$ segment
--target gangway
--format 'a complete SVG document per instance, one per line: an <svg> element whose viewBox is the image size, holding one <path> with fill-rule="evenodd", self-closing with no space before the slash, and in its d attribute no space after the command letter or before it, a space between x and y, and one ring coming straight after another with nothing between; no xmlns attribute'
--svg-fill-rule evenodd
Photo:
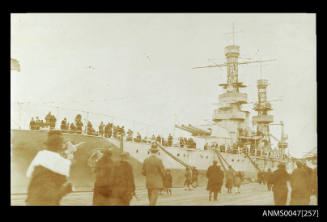
<svg viewBox="0 0 327 222"><path fill-rule="evenodd" d="M190 165L188 164L176 157L165 148L159 144L158 143L154 143L163 151L170 157L179 163L186 168L186 167L190 167Z"/></svg>
<svg viewBox="0 0 327 222"><path fill-rule="evenodd" d="M261 171L257 164L255 162L248 154L249 153L245 153L245 155L250 161L253 166L259 171Z"/></svg>

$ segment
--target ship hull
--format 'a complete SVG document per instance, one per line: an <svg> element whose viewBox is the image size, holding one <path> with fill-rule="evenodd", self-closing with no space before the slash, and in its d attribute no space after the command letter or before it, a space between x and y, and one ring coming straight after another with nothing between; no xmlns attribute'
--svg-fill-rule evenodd
<svg viewBox="0 0 327 222"><path fill-rule="evenodd" d="M28 183L28 179L26 173L27 168L33 159L37 152L45 148L44 143L47 137L47 131L11 130L11 184L12 192L26 192ZM111 139L93 136L88 136L77 134L63 133L64 140L71 141L75 144L81 142L86 142L74 153L74 160L71 168L70 179L74 186L92 188L94 183L95 177L91 167L89 166L88 161L91 155L95 152L97 148L112 148L113 152L113 161L119 161L120 143L119 139L109 138ZM164 147L168 152L189 165L196 167L199 171L198 184L203 187L207 182L206 171L211 164L213 160L218 159L216 154L211 150L193 150L176 147ZM142 173L142 164L145 158L149 156L149 152L150 144L129 142L124 141L123 149L131 155L129 161L133 167L136 186L145 187L145 179ZM234 169L244 172L246 179L252 181L256 181L257 170L248 159L240 154L221 153L222 157L231 164ZM165 167L171 170L173 178L173 187L183 187L185 179L185 166L178 162L162 151L159 154ZM266 166L276 166L276 164L266 161Z"/></svg>

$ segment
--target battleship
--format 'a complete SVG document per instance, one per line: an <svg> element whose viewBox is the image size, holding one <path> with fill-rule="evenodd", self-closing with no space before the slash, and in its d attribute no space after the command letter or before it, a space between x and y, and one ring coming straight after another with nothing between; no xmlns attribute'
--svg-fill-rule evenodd
<svg viewBox="0 0 327 222"><path fill-rule="evenodd" d="M226 64L214 65L193 68L222 67L227 66L227 83L222 83L218 85L226 91L219 96L218 108L213 111L212 120L207 129L190 124L180 125L175 125L175 128L188 132L190 137L196 142L197 147L187 146L180 146L177 141L173 141L174 146L163 146L158 144L162 152L161 157L166 167L172 169L183 169L186 167L195 167L200 170L204 171L211 165L213 160L217 160L224 170L231 166L233 170L243 172L246 178L255 179L259 171L265 171L269 168L275 170L280 162L285 163L289 171L293 169L294 164L287 152L288 147L287 136L284 132L284 122L274 123L274 117L268 113L272 110L272 106L267 97L268 80L264 79L257 80L258 99L253 108L258 114L252 117L253 130L250 126L250 112L242 110L242 105L247 103L247 93L240 92L240 88L247 88L244 84L238 81L238 65L242 64L266 62L271 60L261 60L242 62L238 62L238 58L240 54L240 47L234 44L225 47ZM111 139L112 143L128 152L135 158L142 162L147 157L149 144L144 143L137 143L130 141L124 141L115 139ZM270 132L270 125L279 125L281 129L281 134L279 139ZM271 138L278 141L277 147L272 147Z"/></svg>
<svg viewBox="0 0 327 222"><path fill-rule="evenodd" d="M230 167L236 171L241 171L246 179L250 181L255 181L259 171L265 171L270 168L272 170L276 169L279 163L285 163L290 172L294 166L294 162L287 152L288 147L287 136L284 132L284 122L274 123L274 116L268 113L272 110L272 106L267 97L267 90L269 83L267 79L257 79L257 99L252 109L258 114L251 117L250 112L242 109L242 105L247 104L247 93L240 91L247 86L238 80L238 66L244 64L265 62L270 60L262 60L239 62L240 46L233 44L225 47L226 63L193 68L195 69L217 67L227 67L227 82L218 84L225 90L219 97L218 106L213 112L210 124L205 127L193 125L192 123L175 125L175 128L189 133L189 138L196 142L194 146L189 146L174 138L169 145L157 143L160 150L160 156L165 167L172 170L173 174L180 179L173 183L182 186L185 167L196 167L200 173L200 179L205 177L205 172L215 159L224 171ZM77 143L86 141L83 157L77 152L76 159L78 167L72 166L72 171L80 172L74 177L81 177L85 179L77 178L78 184L85 185L91 185L87 182L92 174L90 169L101 155L100 149L104 146L111 146L118 152L124 151L129 153L135 167L139 169L142 162L149 154L149 149L152 143L156 143L156 140L140 141L136 140L130 135L123 135L119 137L106 138L95 135L87 135L83 132L78 133L65 130L64 135ZM37 149L27 156L26 149L18 148L29 143L33 144L35 150L45 138L47 129L33 131L14 129L12 133L12 173L19 175L20 181L11 181L21 186L23 180L27 183L24 177L24 170L35 154ZM280 139L270 132L271 125L279 125L281 130ZM278 141L277 147L273 147L271 139ZM24 162L24 166L17 166L19 161ZM27 142L35 137L39 144L34 141ZM30 160L21 160L28 157ZM141 173L136 171L136 175Z"/></svg>

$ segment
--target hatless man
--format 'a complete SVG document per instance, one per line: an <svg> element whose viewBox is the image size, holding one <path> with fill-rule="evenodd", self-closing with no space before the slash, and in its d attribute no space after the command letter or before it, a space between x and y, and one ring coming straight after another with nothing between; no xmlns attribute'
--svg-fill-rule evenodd
<svg viewBox="0 0 327 222"><path fill-rule="evenodd" d="M146 178L146 187L148 191L149 205L151 206L156 205L159 193L163 188L163 184L165 176L165 169L162 160L158 157L159 149L157 148L157 144L153 143L150 150L150 156L145 159L143 163L142 172L142 173Z"/></svg>

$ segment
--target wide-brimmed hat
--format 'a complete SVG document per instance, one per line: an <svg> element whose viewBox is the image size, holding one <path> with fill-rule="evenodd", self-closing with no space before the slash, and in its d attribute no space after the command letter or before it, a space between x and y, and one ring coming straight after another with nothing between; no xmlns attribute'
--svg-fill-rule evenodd
<svg viewBox="0 0 327 222"><path fill-rule="evenodd" d="M155 152L159 151L158 146L156 143L152 143L151 147L149 151L151 152Z"/></svg>

